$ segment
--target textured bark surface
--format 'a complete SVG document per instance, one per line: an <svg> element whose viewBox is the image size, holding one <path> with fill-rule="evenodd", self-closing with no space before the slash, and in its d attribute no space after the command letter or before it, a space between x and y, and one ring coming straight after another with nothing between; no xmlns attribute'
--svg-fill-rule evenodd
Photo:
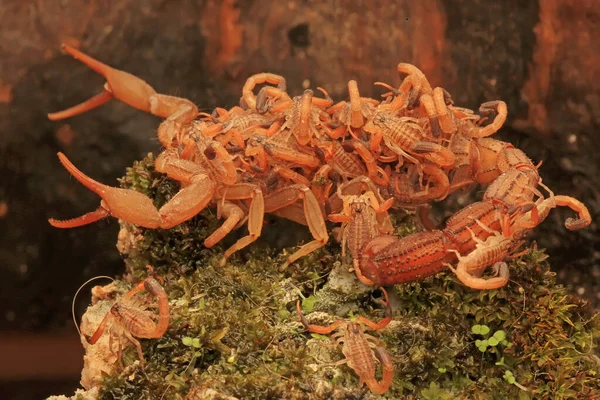
<svg viewBox="0 0 600 400"><path fill-rule="evenodd" d="M347 98L347 80L357 79L362 95L377 96L382 92L371 84L376 81L399 84L395 66L401 61L418 65L433 85L447 88L457 105L475 109L483 102L500 98L508 103L510 115L506 128L496 136L521 148L535 161L545 161L541 171L545 183L560 194L573 195L586 203L596 217L600 208L598 163L592 160L600 148L600 92L598 55L600 12L594 0L575 2L560 0L486 2L482 0L385 2L293 0L282 2L263 0L243 2L209 0L202 2L151 0L142 5L132 0L114 2L74 0L58 2L9 0L0 6L0 198L0 305L0 329L36 330L60 328L68 321L72 293L89 277L101 274L113 275L122 271L122 262L115 248L117 224L114 220L63 232L47 225L47 217L69 218L97 208L98 198L68 176L56 158L56 151L64 151L77 166L99 181L112 185L132 162L159 148L155 133L160 120L114 101L90 113L62 122L47 121L46 114L79 103L101 90L103 79L73 59L60 53L60 42L68 43L107 63L143 78L160 92L187 97L206 110L237 104L246 77L265 70L286 76L290 93L297 94L306 86L325 88L335 100ZM599 274L598 225L577 233L567 232L562 225L564 214L544 223L537 235L541 247L548 247L552 263L568 283L574 283L587 298L594 299L598 290L592 283Z"/></svg>

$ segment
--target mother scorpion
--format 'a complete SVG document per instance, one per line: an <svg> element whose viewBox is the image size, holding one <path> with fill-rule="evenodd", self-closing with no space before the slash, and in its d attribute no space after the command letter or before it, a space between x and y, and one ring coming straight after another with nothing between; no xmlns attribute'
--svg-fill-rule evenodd
<svg viewBox="0 0 600 400"><path fill-rule="evenodd" d="M330 221L349 223L348 196L365 196L385 205L423 207L433 200L442 200L451 192L474 183L489 184L482 201L466 207L453 215L442 230L432 229L400 240L381 231L350 240L358 278L367 283L391 284L421 278L436 272L455 259L486 247L486 239L501 231L507 236L509 221L526 221L513 213L538 207L533 197L543 198L537 187L542 184L538 169L524 153L510 144L489 137L501 127L506 118L506 103L499 101L484 103L480 109L481 117L466 109L455 107L449 94L441 88L432 88L421 71L409 64L400 63L397 69L403 81L398 89L379 83L391 90L383 102L361 97L355 81L349 83L350 103L341 102L334 105L325 91L325 99L315 98L311 90L293 99L285 93L285 78L269 73L258 74L249 78L243 88L241 106L228 111L219 108L216 115L204 115L188 100L158 93L144 81L128 73L114 69L68 46L63 46L64 50L105 77L107 81L104 92L81 104L48 116L53 120L67 118L97 107L114 97L134 107L165 118L158 128L158 138L165 149L154 162L157 170L182 183L182 189L159 209L143 194L98 183L81 172L60 152L59 157L64 166L83 184L101 196L102 202L98 210L69 221L49 220L53 226L68 228L83 225L111 215L147 228L171 228L193 217L212 202L227 221L204 242L210 248L247 219L249 233L224 252L224 260L260 237L264 213L273 213L309 226L314 239L288 257L286 265L324 245L329 240L323 214L330 214ZM580 229L590 224L591 219L585 205L569 197L556 195L556 204L568 206L579 213L579 219L570 221L566 228ZM366 190L343 186L348 180L365 178L366 173L376 187ZM531 217L526 224L529 230L542 220ZM278 86L265 86L255 97L253 87L264 83ZM491 124L482 127L482 121L493 116ZM362 142L364 135L370 136L369 143ZM525 227L515 230L524 234Z"/></svg>
<svg viewBox="0 0 600 400"><path fill-rule="evenodd" d="M235 130L233 135L239 141L243 132L238 131L229 124L222 123L210 116L195 120L202 115L190 100L158 93L144 81L128 73L110 67L67 45L62 45L63 50L100 74L107 80L102 93L85 102L65 110L47 115L52 120L58 120L74 116L99 106L111 99L115 98L133 107L164 118L158 129L158 138L165 149L155 160L155 169L182 183L182 189L158 210L151 199L137 191L111 187L100 183L87 176L73 165L64 154L58 153L60 161L75 178L102 198L100 208L77 218L65 221L50 219L49 223L58 228L71 228L85 225L110 216L150 229L168 229L187 221L201 211L212 201L218 204L219 215L227 218L223 226L205 240L205 245L210 248L244 220L247 212L249 233L225 251L223 262L233 253L247 246L260 236L264 213L282 211L300 201L304 203L304 216L296 217L307 224L316 240L302 246L298 251L288 257L286 265L324 245L328 239L325 223L315 196L306 184L296 182L270 191L265 176L259 184L244 182L238 162L219 140L212 139L216 133ZM250 78L243 91L245 104L257 104L251 89L256 83L275 82L284 87L284 78L271 74L262 74ZM272 169L283 178L292 178L298 175L284 165ZM254 119L257 128L266 123L264 118ZM240 201L249 201L248 207L241 205ZM238 120L238 124L242 125L247 122ZM237 112L236 117L244 116Z"/></svg>

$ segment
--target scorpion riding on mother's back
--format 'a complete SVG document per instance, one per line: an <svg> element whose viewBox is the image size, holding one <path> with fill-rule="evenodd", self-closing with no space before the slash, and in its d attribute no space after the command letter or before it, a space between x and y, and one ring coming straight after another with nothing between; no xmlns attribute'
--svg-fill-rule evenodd
<svg viewBox="0 0 600 400"><path fill-rule="evenodd" d="M517 147L490 137L503 125L507 115L507 105L501 101L484 102L477 114L465 108L455 107L449 93L438 87L433 89L419 68L401 62L396 69L403 80L398 89L384 83L375 83L389 89L382 101L361 97L355 80L348 83L349 101L334 103L325 90L318 88L324 98L307 89L301 96L289 97L283 76L263 72L249 78L243 88L240 105L229 110L218 108L211 114L201 113L190 100L158 93L144 81L130 74L110 67L64 44L63 49L105 77L107 81L102 93L81 104L48 116L53 120L67 118L97 107L114 97L134 107L165 118L158 129L158 137L165 150L155 160L156 169L181 183L181 190L158 210L144 194L101 184L80 171L60 152L59 157L64 166L83 184L103 198L97 211L67 221L49 220L52 225L63 228L79 227L110 215L149 229L173 227L191 218L208 206L214 206L225 221L204 243L209 248L247 221L248 233L225 251L223 262L235 252L249 245L261 235L264 213L272 213L307 226L314 239L289 256L284 267L324 245L329 240L325 219L344 223L345 243L352 244L351 253L358 278L364 283L387 285L419 279L437 273L463 257L477 257L495 249L494 260L502 260L514 252L525 233L537 226L554 206L567 206L578 212L578 219L567 219L566 227L571 230L584 228L592 222L589 212L582 203L568 196L556 196L543 184L536 165ZM473 184L488 185L481 201L467 206L450 217L444 229L433 229L426 212L429 202L442 200L452 192ZM483 258L476 262L477 268L465 268L462 260L456 271L460 280L468 286L482 289L501 286L509 280L506 265L495 265L500 277L487 280L478 276L491 264ZM417 209L427 230L399 239L391 234L393 229L387 213L389 207ZM501 251L493 245L490 237L505 238ZM265 84L256 96L253 89L260 84ZM359 197L366 200L356 207ZM546 198L539 188L548 191Z"/></svg>

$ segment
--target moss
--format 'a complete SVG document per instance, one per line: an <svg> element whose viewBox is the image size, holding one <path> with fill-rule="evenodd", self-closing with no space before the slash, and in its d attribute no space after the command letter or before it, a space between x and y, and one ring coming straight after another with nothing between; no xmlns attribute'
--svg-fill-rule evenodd
<svg viewBox="0 0 600 400"><path fill-rule="evenodd" d="M119 375L105 378L100 391L102 399L182 398L191 392L214 393L248 399L287 398L375 398L367 389L358 387L359 379L349 367L321 365L343 359L340 348L329 346L326 338L309 334L297 320L295 301L302 296L309 320L323 324L361 314L376 320L384 314L376 298L380 292L358 284L342 265L339 246L332 239L328 245L281 272L278 268L292 249L277 251L265 241L258 241L232 257L225 267L219 267L223 247L205 249L202 240L219 225L209 208L188 222L169 230L144 230L124 223L119 241L128 241L126 262L129 273L138 280L147 275L145 265L150 263L164 279L172 310L170 327L162 339L141 341L148 364L142 369L137 362L135 349L130 347L125 353L126 369ZM530 252L510 265L511 281L504 289L473 292L446 272L419 282L395 286L390 292L395 318L386 329L372 334L382 340L394 359L395 370L393 386L383 397L432 399L581 398L600 392L599 360L593 353L594 341L600 334L600 321L581 301L569 295L555 280L542 250L537 250L534 243ZM160 206L176 193L178 186L153 169L153 160L150 156L129 169L121 185L146 193ZM396 217L398 234L407 234L415 228L405 217ZM473 333L474 325L486 325L490 333ZM496 331L503 331L498 341L488 340Z"/></svg>

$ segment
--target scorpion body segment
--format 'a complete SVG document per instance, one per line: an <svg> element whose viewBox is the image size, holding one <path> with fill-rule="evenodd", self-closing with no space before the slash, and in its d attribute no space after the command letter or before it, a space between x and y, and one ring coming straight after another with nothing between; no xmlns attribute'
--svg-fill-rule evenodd
<svg viewBox="0 0 600 400"><path fill-rule="evenodd" d="M394 199L389 199L381 204L382 199L375 185L367 178L356 178L356 179L338 187L337 197L341 199L343 204L343 212L336 214L330 214L328 218L334 222L342 222L341 233L342 251L343 257L347 246L356 266L358 262L360 248L369 240L383 233L389 233L394 230L387 211L391 206ZM345 190L354 191L359 186L365 185L368 190L361 194L344 194Z"/></svg>
<svg viewBox="0 0 600 400"><path fill-rule="evenodd" d="M454 257L447 254L452 243L442 231L435 230L427 232L421 232L399 239L395 236L385 235L376 237L366 243L361 249L358 269L361 275L366 279L365 283L375 284L385 286L418 280L436 274L445 268L444 264Z"/></svg>
<svg viewBox="0 0 600 400"><path fill-rule="evenodd" d="M508 265L504 262L511 250L515 247L515 243L511 237L505 237L499 232L491 235L484 241L480 241L472 252L465 256L461 256L457 251L452 250L457 255L458 261L458 266L454 269L450 264L446 264L466 286L476 289L495 289L505 286L508 282ZM493 265L498 276L486 279L475 277L481 275L486 268L491 265Z"/></svg>
<svg viewBox="0 0 600 400"><path fill-rule="evenodd" d="M491 202L477 202L469 205L451 216L446 223L446 227L443 232L450 238L456 249L461 254L466 254L473 250L477 244L473 239L473 234L479 239L484 240L490 235L489 231L483 228L484 226L493 231L497 231L501 229L501 217L499 212Z"/></svg>

